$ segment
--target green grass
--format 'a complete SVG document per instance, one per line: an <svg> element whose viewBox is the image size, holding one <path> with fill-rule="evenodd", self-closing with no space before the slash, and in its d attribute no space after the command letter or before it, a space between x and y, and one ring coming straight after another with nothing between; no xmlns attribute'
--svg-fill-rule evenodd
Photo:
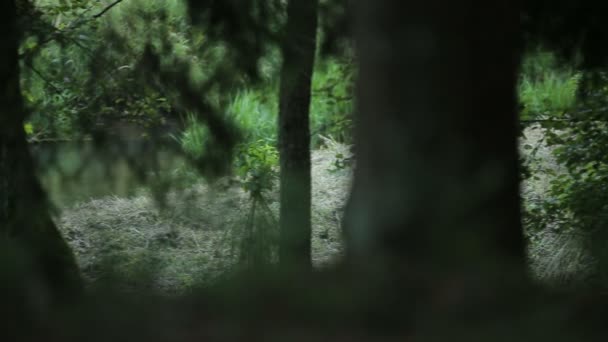
<svg viewBox="0 0 608 342"><path fill-rule="evenodd" d="M202 124L193 113L188 113L186 116L186 129L178 136L173 136L173 138L179 142L184 152L195 158L201 157L205 151L205 147L209 139L209 131L206 125Z"/></svg>
<svg viewBox="0 0 608 342"><path fill-rule="evenodd" d="M237 92L227 110L229 117L236 122L238 126L245 134L246 140L251 141L258 141L275 142L277 135L278 87L267 86L260 89L245 89Z"/></svg>
<svg viewBox="0 0 608 342"><path fill-rule="evenodd" d="M518 88L519 98L524 108L521 116L525 119L545 119L549 117L558 117L563 115L576 104L578 87L582 76L582 74L570 66L560 66L553 53L541 51L527 56L523 63L522 72Z"/></svg>
<svg viewBox="0 0 608 342"><path fill-rule="evenodd" d="M310 108L310 118L312 138L312 146L316 148L321 142L317 134L332 136L337 142L352 143L351 126L352 122L351 115L353 108L351 94L353 82L350 65L332 59L318 63L315 69L312 86L312 96ZM238 127L244 132L248 141L263 141L267 143L277 142L277 115L279 107L278 90L278 80L269 80L263 86L246 88L238 91L227 109L228 116L237 123Z"/></svg>

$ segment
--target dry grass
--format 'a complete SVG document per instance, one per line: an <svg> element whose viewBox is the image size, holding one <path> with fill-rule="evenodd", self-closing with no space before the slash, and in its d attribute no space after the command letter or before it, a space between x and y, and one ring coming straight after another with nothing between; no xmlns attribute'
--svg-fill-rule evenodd
<svg viewBox="0 0 608 342"><path fill-rule="evenodd" d="M552 285L563 286L574 286L582 284L592 276L594 262L589 250L585 244L585 237L570 233L561 233L555 232L550 229L546 229L534 235L530 245L529 255L531 268L534 275L541 281Z"/></svg>
<svg viewBox="0 0 608 342"><path fill-rule="evenodd" d="M149 286L167 291L180 291L196 285L209 283L231 270L237 263L239 237L246 222L251 203L246 193L238 185L227 186L225 181L218 185L198 184L184 191L170 193L166 207L161 209L148 192L127 198L111 196L83 202L64 210L57 222L75 251L85 276L92 281L118 276L130 285ZM313 152L312 159L313 190L312 195L312 222L313 226L312 245L313 264L317 267L324 267L339 259L343 252L340 224L346 199L352 176L352 166L336 167L337 155L350 156L349 147L324 138L325 148ZM532 271L539 279L567 283L587 275L593 263L581 239L575 236L554 232L549 228L530 236L529 254ZM534 171L541 175L543 168L557 168L548 147L543 145L541 130L526 130L526 137L520 145L528 144L536 148ZM550 178L545 175L536 180L531 180L523 184L524 201L529 201L545 197ZM278 213L278 190L276 186L267 196L269 207L276 219ZM527 156L533 150L521 148Z"/></svg>
<svg viewBox="0 0 608 342"><path fill-rule="evenodd" d="M567 230L555 231L555 224L550 224L537 232L528 232L528 254L531 270L534 276L542 282L559 286L576 286L584 282L593 274L594 262L587 245L588 239L585 235L575 234ZM522 193L524 204L546 200L549 195L551 180L566 171L558 164L552 154L552 148L545 143L543 132L539 125L534 125L524 130L524 137L520 142L521 152L529 163L532 174L537 177L530 178L522 184Z"/></svg>
<svg viewBox="0 0 608 342"><path fill-rule="evenodd" d="M106 279L119 280L126 287L148 287L169 292L181 291L203 284L207 284L230 271L237 264L238 239L245 224L250 206L248 195L237 185L229 186L225 185L211 185L200 183L184 191L169 193L165 207L159 205L148 192L143 191L138 195L127 198L109 196L80 203L64 210L58 219L58 225L73 248L85 276L93 284ZM312 219L313 228L312 243L313 264L320 268L337 260L342 252L340 221L349 186L352 172L349 166L338 170L334 165L337 154L349 155L349 147L327 140L326 148L314 151L312 157L313 194ZM268 194L269 208L276 217L278 210L278 192L276 188Z"/></svg>

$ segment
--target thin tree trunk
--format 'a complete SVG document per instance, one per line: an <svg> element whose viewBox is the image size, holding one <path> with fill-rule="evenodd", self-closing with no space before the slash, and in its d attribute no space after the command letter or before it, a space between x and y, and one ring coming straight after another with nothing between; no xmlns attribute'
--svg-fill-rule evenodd
<svg viewBox="0 0 608 342"><path fill-rule="evenodd" d="M294 266L298 268L310 269L311 265L311 174L309 112L311 93L311 84L316 46L316 39L318 0L291 0L288 2L286 36L283 48L283 64L281 75L279 121L278 119L280 163L281 170L280 181L280 264L286 268Z"/></svg>
<svg viewBox="0 0 608 342"><path fill-rule="evenodd" d="M63 299L74 294L81 289L81 281L77 265L69 247L57 229L50 216L46 196L35 175L33 163L28 149L23 124L25 112L20 89L18 51L19 32L16 25L17 14L14 0L6 0L0 6L0 42L4 46L0 58L0 234L3 241L14 243L31 255L40 277L46 282L53 299Z"/></svg>
<svg viewBox="0 0 608 342"><path fill-rule="evenodd" d="M356 138L357 162L353 187L344 222L350 259L359 264L369 263L391 267L396 271L408 268L444 271L478 270L503 272L508 268L521 275L525 270L525 251L520 214L516 104L515 88L519 58L517 38L518 9L512 0L424 1L379 0L357 0L355 10L357 54L360 62Z"/></svg>

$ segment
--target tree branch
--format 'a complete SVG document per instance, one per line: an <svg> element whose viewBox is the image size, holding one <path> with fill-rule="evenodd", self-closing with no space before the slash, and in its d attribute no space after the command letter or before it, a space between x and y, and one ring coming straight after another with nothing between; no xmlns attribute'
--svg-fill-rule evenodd
<svg viewBox="0 0 608 342"><path fill-rule="evenodd" d="M97 19L105 14L114 7L125 0L116 0L104 8L99 12L86 19L79 18L75 20L71 23L63 30L55 29L55 31L49 35L49 37L40 42L37 47L34 51L28 51L19 55L19 58L23 58L36 52L40 50L46 44L57 39L57 37L63 37L67 36L66 32L72 31L78 28L84 24L90 21ZM90 9L86 9L82 14L86 13Z"/></svg>
<svg viewBox="0 0 608 342"><path fill-rule="evenodd" d="M96 19L102 16L103 15L115 6L122 2L124 0L117 0L115 1L96 14L91 17L92 19Z"/></svg>

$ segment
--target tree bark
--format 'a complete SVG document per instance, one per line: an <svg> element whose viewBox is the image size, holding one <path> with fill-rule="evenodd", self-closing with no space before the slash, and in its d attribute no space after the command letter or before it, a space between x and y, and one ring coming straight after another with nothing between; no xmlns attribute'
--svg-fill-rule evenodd
<svg viewBox="0 0 608 342"><path fill-rule="evenodd" d="M521 274L526 271L525 252L520 213L516 101L516 81L519 62L518 25L518 9L512 0L484 1L480 0L407 2L396 0L373 1L359 0L355 2L355 24L356 48L360 64L357 101L356 152L357 161L354 183L345 216L345 231L348 247L348 258L358 264L383 265L396 271L411 268L438 272L472 270L503 272L508 269Z"/></svg>
<svg viewBox="0 0 608 342"><path fill-rule="evenodd" d="M316 39L318 0L290 0L287 6L287 15L286 34L283 46L283 66L281 72L279 116L278 120L280 164L280 242L279 255L281 264L284 268L311 269L311 171L309 113L311 94L311 85L316 45Z"/></svg>
<svg viewBox="0 0 608 342"><path fill-rule="evenodd" d="M25 111L20 88L18 50L19 32L17 25L17 14L14 0L6 0L0 6L0 41L3 46L3 51L0 55L0 235L2 240L18 246L31 255L36 269L28 271L36 272L47 284L52 300L62 300L79 292L81 288L81 280L77 265L70 249L51 219L47 199L35 175L33 162L29 152L23 127Z"/></svg>

